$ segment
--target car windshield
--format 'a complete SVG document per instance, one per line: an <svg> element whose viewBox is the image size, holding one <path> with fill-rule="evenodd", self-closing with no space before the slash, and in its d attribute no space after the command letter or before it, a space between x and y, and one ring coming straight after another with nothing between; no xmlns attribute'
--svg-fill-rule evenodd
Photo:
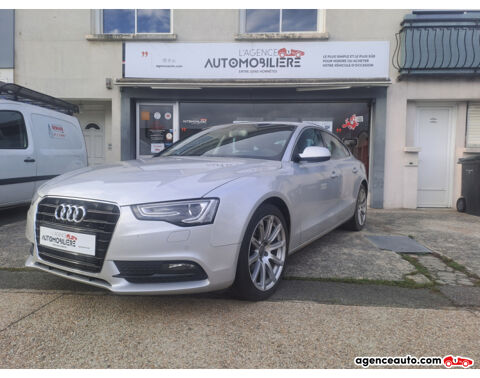
<svg viewBox="0 0 480 378"><path fill-rule="evenodd" d="M268 124L234 124L222 127L216 127L192 136L173 145L156 156L194 156L217 157L235 157L280 160L282 157L289 140L294 130L295 126L290 125Z"/></svg>

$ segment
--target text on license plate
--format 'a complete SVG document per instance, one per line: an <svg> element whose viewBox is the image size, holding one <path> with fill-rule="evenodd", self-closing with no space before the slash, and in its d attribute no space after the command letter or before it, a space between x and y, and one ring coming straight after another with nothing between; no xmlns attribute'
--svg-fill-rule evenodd
<svg viewBox="0 0 480 378"><path fill-rule="evenodd" d="M40 245L65 251L78 253L95 256L95 244L96 236L92 235L74 232L54 229L48 227L40 226Z"/></svg>

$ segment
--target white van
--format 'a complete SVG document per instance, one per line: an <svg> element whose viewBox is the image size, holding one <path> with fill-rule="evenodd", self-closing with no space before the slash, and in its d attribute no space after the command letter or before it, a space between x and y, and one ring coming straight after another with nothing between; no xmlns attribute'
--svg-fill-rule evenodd
<svg viewBox="0 0 480 378"><path fill-rule="evenodd" d="M48 96L11 84L0 83L0 207L8 207L30 202L37 188L46 181L60 174L87 166L87 154L84 138L78 120L74 117L64 113L72 113L76 106ZM22 90L22 96L15 97L18 101L13 101L2 98L7 96L2 96L2 86ZM22 102L31 93L35 94L35 100L29 101L39 105L34 105Z"/></svg>

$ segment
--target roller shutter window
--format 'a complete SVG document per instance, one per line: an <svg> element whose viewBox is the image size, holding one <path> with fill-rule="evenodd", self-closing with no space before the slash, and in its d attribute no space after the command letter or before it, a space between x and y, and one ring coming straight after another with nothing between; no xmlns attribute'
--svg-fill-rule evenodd
<svg viewBox="0 0 480 378"><path fill-rule="evenodd" d="M466 143L466 147L471 148L480 147L480 102L475 103L471 102L468 104L467 117L467 122Z"/></svg>

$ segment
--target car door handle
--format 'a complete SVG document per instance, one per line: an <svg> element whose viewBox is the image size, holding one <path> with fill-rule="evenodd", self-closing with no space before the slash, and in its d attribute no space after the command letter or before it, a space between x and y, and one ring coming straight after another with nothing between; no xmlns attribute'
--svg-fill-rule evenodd
<svg viewBox="0 0 480 378"><path fill-rule="evenodd" d="M28 163L35 162L35 159L31 158L32 157L28 157L23 161Z"/></svg>
<svg viewBox="0 0 480 378"><path fill-rule="evenodd" d="M357 173L358 172L358 168L357 167L353 167L352 171L353 173Z"/></svg>
<svg viewBox="0 0 480 378"><path fill-rule="evenodd" d="M332 171L331 174L331 178L333 178L337 177L337 172L336 171Z"/></svg>

